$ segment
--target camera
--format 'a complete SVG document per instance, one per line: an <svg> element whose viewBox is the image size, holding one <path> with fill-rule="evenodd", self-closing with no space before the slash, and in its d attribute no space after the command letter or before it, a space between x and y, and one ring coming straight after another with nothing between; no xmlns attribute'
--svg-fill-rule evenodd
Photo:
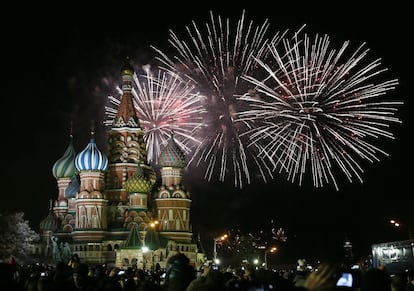
<svg viewBox="0 0 414 291"><path fill-rule="evenodd" d="M342 272L337 275L341 274L340 275L336 283L336 286L346 288L360 288L362 274L360 268L355 265L348 268L342 269Z"/></svg>
<svg viewBox="0 0 414 291"><path fill-rule="evenodd" d="M336 286L347 287L353 287L354 281L353 274L350 272L346 272L342 273L338 280L336 284Z"/></svg>

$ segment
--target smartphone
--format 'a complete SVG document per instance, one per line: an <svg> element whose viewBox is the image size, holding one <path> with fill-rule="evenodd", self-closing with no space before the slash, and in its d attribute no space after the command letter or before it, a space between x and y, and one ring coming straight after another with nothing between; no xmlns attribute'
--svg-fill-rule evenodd
<svg viewBox="0 0 414 291"><path fill-rule="evenodd" d="M353 287L353 277L352 273L346 272L344 273L342 273L336 284L336 286L347 287Z"/></svg>

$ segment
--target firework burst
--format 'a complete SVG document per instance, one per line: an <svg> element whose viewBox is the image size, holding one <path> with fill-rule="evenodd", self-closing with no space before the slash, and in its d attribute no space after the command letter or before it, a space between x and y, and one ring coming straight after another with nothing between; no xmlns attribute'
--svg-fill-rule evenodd
<svg viewBox="0 0 414 291"><path fill-rule="evenodd" d="M147 148L147 158L149 163L156 163L162 146L165 145L173 132L175 140L180 147L188 154L192 148L197 146L200 142L197 138L197 131L203 127L202 120L202 109L200 101L200 94L194 90L194 86L191 81L185 81L176 74L160 70L154 75L148 66L143 66L145 73L140 75L134 74L134 86L132 92L134 99L134 103L141 125L144 130L144 138ZM122 89L116 88L120 94L118 98L113 96L108 96L111 106L106 106L106 112L107 116L106 125L112 124L113 119L116 115L122 93Z"/></svg>
<svg viewBox="0 0 414 291"><path fill-rule="evenodd" d="M281 47L269 45L274 60L279 65L277 70L272 69L264 60L257 58L257 63L268 76L261 79L246 75L244 78L257 88L249 94L245 94L239 99L250 103L250 109L238 113L238 120L256 124L243 134L250 136L250 142L258 145L262 150L260 155L269 159L280 172L286 171L290 181L302 184L305 174L311 171L313 183L317 188L331 182L338 191L338 185L333 168L339 168L350 183L356 177L361 183L363 170L361 163L362 159L370 162L379 161L379 154L388 155L374 144L381 137L393 139L389 124L401 122L396 116L397 108L402 102L384 100L383 96L398 85L398 80L375 80L388 69L382 68L380 60L367 61L366 57L369 51L364 43L347 56L349 42L344 42L339 50L331 49L329 36L317 36L313 39L306 35L302 39L283 40Z"/></svg>
<svg viewBox="0 0 414 291"><path fill-rule="evenodd" d="M244 131L244 122L235 122L235 115L243 106L243 102L239 101L236 96L244 93L252 86L240 77L246 74L254 75L254 71L259 67L253 57L265 59L267 55L267 43L276 42L286 33L277 33L268 38L269 23L266 19L262 25L257 26L245 19L244 10L235 27L232 26L230 20L215 16L210 11L210 21L202 29L194 22L187 29L188 37L183 40L171 30L169 42L174 52L174 58L170 58L167 54L154 47L155 51L159 54L158 59L164 68L170 71L175 72L192 80L203 95L203 105L206 112L203 118L206 127L202 134L201 142L194 152L189 160L189 165L205 165L205 178L210 181L215 176L223 183L229 176L234 178L234 186L242 188L244 183L251 183L251 166L255 165L254 169L257 176L263 179L273 178L271 169L263 160L256 158L257 154L254 147L246 148L246 141L241 138L240 133Z"/></svg>

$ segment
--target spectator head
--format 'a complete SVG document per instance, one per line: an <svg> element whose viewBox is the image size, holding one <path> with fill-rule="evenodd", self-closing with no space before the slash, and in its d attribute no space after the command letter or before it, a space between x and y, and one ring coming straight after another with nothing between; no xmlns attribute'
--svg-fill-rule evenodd
<svg viewBox="0 0 414 291"><path fill-rule="evenodd" d="M187 256L181 253L177 253L179 254L174 255L168 259L166 267L166 271L165 284L167 286L167 290L185 290L185 287L188 286L191 281L196 278L196 271L194 267L190 265L190 261Z"/></svg>
<svg viewBox="0 0 414 291"><path fill-rule="evenodd" d="M363 275L361 285L361 291L391 291L391 281L389 276L384 269L373 268L368 270Z"/></svg>

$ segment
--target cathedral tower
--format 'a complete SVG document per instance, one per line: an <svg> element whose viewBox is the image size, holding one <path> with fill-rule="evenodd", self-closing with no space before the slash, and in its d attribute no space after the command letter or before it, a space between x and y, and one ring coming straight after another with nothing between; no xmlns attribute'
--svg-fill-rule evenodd
<svg viewBox="0 0 414 291"><path fill-rule="evenodd" d="M175 142L173 134L158 159L161 177L161 184L157 191L153 189L157 178L154 170L147 160L147 151L144 135L134 103L132 86L135 78L133 68L127 62L122 68L122 95L117 113L107 134L107 147L105 153L99 149L95 141L94 132L92 132L88 145L76 155L73 145L72 136L64 155L53 166L53 174L57 180L59 191L52 210L42 223L41 228L44 235L43 245L46 257L53 249L54 259L67 257L68 248L79 257L82 262L93 264L114 263L119 267L137 266L154 268L157 263L164 268L169 257L177 253L183 253L189 257L191 262L199 266L203 263L204 255L199 253L197 245L193 241L190 223L190 213L191 201L190 196L182 184L183 172L186 162L184 153ZM54 243L51 247L49 240Z"/></svg>
<svg viewBox="0 0 414 291"><path fill-rule="evenodd" d="M80 176L80 191L77 195L75 204L76 210L75 227L72 238L76 241L102 241L106 234L107 228L107 201L104 196L103 192L104 188L104 173L107 167L108 163L107 157L98 149L94 139L94 133L92 132L90 141L86 148L77 155L75 159L75 164Z"/></svg>
<svg viewBox="0 0 414 291"><path fill-rule="evenodd" d="M131 65L127 62L123 67L121 71L122 77L122 95L120 104L112 125L108 133L108 145L107 152L109 161L108 172L106 178L106 196L109 202L109 219L108 224L112 227L122 227L124 222L124 215L128 208L127 207L129 196L125 188L125 184L128 178L135 174L138 165L140 165L145 176L154 184L156 180L156 175L152 168L147 162L146 146L144 140L144 130L141 128L137 113L133 103L132 86L134 71Z"/></svg>
<svg viewBox="0 0 414 291"><path fill-rule="evenodd" d="M157 194L154 202L157 213L157 217L159 221L159 230L161 235L175 241L190 243L192 240L192 234L190 228L190 215L191 201L189 192L186 191L182 184L183 170L186 164L185 156L183 152L176 143L172 134L167 146L160 154L158 161L161 168L161 185Z"/></svg>
<svg viewBox="0 0 414 291"><path fill-rule="evenodd" d="M74 136L70 135L69 143L62 157L54 163L52 170L53 176L56 178L58 186L58 197L56 201L55 200L54 211L55 215L62 221L68 210L68 199L65 194L66 189L74 176L76 171L74 159L76 154L74 149L73 142L73 137Z"/></svg>

